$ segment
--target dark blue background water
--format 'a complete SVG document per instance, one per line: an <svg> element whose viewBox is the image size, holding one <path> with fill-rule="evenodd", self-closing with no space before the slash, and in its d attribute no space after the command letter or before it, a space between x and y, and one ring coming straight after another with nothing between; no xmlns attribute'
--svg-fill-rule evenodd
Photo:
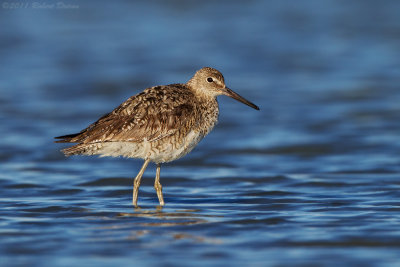
<svg viewBox="0 0 400 267"><path fill-rule="evenodd" d="M0 266L188 266L210 265L219 266L266 266L321 265L400 266L400 26L400 1L149 1L145 2L111 1L17 2L13 0L2 1L0 13ZM154 165L147 170L139 194L140 209L136 210L131 206L132 181L142 164L142 160L86 157L65 158L58 150L66 146L52 143L54 136L76 132L117 106L127 98L149 86L186 81L202 66L216 67L225 75L227 85L261 107L259 112L226 97L220 97L220 124L189 156L163 167L161 177L167 207L159 209L156 195L152 186L155 173Z"/></svg>

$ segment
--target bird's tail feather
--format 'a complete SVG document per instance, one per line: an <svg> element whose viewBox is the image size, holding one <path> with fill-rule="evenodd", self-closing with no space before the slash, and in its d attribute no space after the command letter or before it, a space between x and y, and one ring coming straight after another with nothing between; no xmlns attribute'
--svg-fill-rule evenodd
<svg viewBox="0 0 400 267"><path fill-rule="evenodd" d="M61 139L63 140L58 140L54 142L56 143L65 143L74 142L73 139L79 135L81 134L79 133L74 133L76 134L72 134L61 136L55 137L55 139Z"/></svg>
<svg viewBox="0 0 400 267"><path fill-rule="evenodd" d="M90 150L90 145L84 144L78 144L71 147L66 148L62 150L61 151L67 156L77 155L88 154L94 154L92 153L88 153Z"/></svg>

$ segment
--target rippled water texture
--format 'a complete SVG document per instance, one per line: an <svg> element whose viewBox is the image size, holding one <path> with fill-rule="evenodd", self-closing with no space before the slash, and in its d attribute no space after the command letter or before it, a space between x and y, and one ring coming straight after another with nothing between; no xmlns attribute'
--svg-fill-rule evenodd
<svg viewBox="0 0 400 267"><path fill-rule="evenodd" d="M400 104L400 1L148 1L144 3L129 1L68 1L63 2L65 6L24 2L25 7L3 1L0 10L0 262L0 266L257 266L399 266L400 262ZM212 66L222 71L229 87L261 107L259 112L227 97L220 97L220 123L191 154L162 168L161 175L166 206L160 209L153 186L155 168L152 164L146 171L139 194L139 210L131 206L132 182L141 165L142 160L87 157L65 158L59 151L65 145L53 143L53 137L79 131L129 97L149 86L187 81L201 66Z"/></svg>

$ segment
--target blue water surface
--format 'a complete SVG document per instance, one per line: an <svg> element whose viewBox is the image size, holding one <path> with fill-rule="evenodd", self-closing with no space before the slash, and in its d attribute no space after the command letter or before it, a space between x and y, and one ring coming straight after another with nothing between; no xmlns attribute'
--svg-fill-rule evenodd
<svg viewBox="0 0 400 267"><path fill-rule="evenodd" d="M0 266L345 266L400 266L400 26L400 1L141 1L26 1L2 0L0 8ZM142 160L115 158L80 157L65 158L60 151L65 145L53 143L53 137L79 131L133 95L153 85L185 82L202 66L214 67L224 74L227 85L260 107L259 112L224 96L220 97L220 123L188 156L162 167L161 178L166 206L160 209L153 186L156 167L150 166L144 175L139 194L139 210L131 206L132 182L142 164Z"/></svg>

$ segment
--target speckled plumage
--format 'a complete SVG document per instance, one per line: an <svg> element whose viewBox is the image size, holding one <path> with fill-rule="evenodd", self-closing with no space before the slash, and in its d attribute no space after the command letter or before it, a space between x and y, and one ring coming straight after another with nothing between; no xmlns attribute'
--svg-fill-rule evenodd
<svg viewBox="0 0 400 267"><path fill-rule="evenodd" d="M212 68L201 68L186 84L174 84L163 86L157 86L146 89L142 92L128 99L115 109L101 118L79 133L75 134L57 137L62 140L56 142L78 143L73 146L62 150L65 155L84 155L119 156L145 159L145 163L142 169L143 173L149 161L155 162L158 168L157 173L159 179L159 169L161 163L172 161L185 155L191 151L203 137L207 135L217 123L219 111L216 96L223 94L228 95L256 109L259 108L225 87L224 78L220 72ZM163 205L161 187L159 183L160 191L155 184L161 205ZM138 184L136 189L138 189L140 182L140 175ZM137 205L134 198L134 205Z"/></svg>

